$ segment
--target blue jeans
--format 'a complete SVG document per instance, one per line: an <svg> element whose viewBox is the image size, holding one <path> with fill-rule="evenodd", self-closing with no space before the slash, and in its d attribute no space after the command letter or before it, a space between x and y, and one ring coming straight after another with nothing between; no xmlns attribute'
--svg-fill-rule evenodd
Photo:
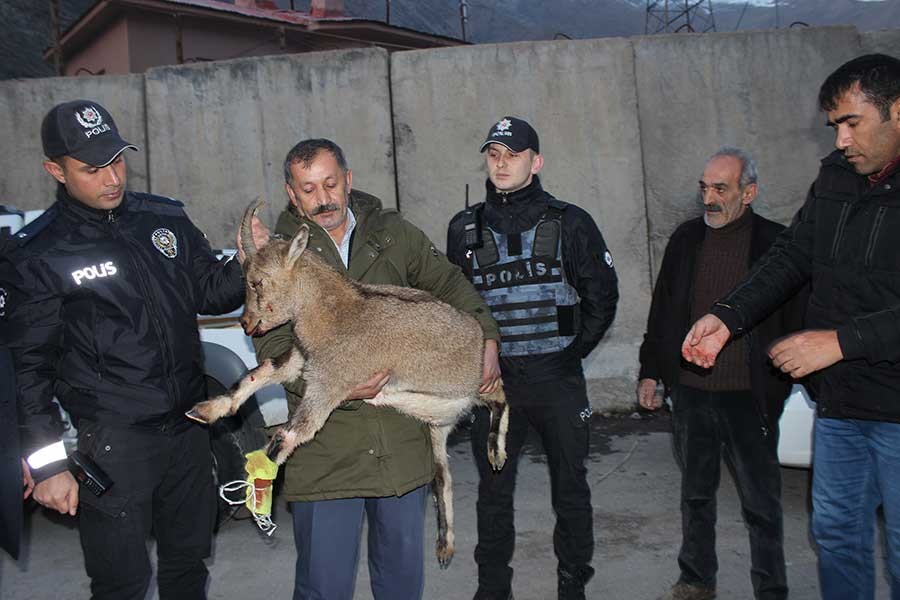
<svg viewBox="0 0 900 600"><path fill-rule="evenodd" d="M900 600L900 424L876 421L818 418L815 427L813 473L813 507L812 532L818 548L818 560L821 594L824 600L872 600L875 596L874 539L877 507L881 504L884 513L888 563L893 600Z"/></svg>
<svg viewBox="0 0 900 600"><path fill-rule="evenodd" d="M297 554L293 600L353 600L364 514L368 524L368 562L372 592L375 600L420 600L424 587L424 521L425 501L430 489L426 484L400 497L356 498L290 503Z"/></svg>

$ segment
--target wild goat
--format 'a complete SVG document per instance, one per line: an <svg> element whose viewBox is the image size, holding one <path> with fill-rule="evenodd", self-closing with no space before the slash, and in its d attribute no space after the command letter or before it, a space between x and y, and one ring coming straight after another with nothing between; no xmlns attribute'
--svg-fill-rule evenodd
<svg viewBox="0 0 900 600"><path fill-rule="evenodd" d="M353 281L326 264L315 252L306 252L309 230L304 224L291 241L272 240L257 250L249 225L262 202L256 201L245 211L240 230L247 295L240 323L248 335L259 335L289 321L293 324L295 347L281 356L263 361L224 395L196 404L186 415L205 424L234 413L247 398L265 385L290 381L301 375L306 382L304 398L266 446L267 456L281 465L299 444L308 443L355 386L368 380L374 372L390 370L390 381L369 404L392 407L429 425L437 472L433 483L438 525L437 556L442 567L448 566L454 552L451 478L446 451L447 437L457 421L478 403L492 410L488 452L492 466L499 470L506 461L505 440L508 423L508 409L502 387L488 395L479 395L483 355L483 335L478 321L422 291L390 285L368 285Z"/></svg>

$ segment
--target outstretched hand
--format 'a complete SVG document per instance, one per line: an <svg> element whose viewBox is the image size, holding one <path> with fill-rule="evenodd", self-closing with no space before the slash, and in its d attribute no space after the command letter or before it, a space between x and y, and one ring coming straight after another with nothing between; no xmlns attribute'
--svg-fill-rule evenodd
<svg viewBox="0 0 900 600"><path fill-rule="evenodd" d="M682 355L685 360L704 368L710 368L714 365L718 354L730 338L731 334L726 325L717 317L711 314L706 314L694 324L686 336L681 349Z"/></svg>

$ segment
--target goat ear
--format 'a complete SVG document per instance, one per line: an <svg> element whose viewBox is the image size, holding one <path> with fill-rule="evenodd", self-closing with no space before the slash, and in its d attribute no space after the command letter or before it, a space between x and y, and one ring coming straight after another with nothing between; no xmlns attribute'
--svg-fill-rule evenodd
<svg viewBox="0 0 900 600"><path fill-rule="evenodd" d="M287 259L289 266L293 266L293 264L307 248L309 236L309 228L306 224L302 224L293 238L287 255Z"/></svg>

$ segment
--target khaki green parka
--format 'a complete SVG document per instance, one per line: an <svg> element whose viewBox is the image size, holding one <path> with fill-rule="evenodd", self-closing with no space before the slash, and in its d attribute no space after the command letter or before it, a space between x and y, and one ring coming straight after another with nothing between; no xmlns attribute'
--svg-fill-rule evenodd
<svg viewBox="0 0 900 600"><path fill-rule="evenodd" d="M284 494L287 501L308 501L343 498L400 496L431 481L434 476L434 466L429 433L425 425L390 408L376 407L358 400L346 402L332 414L313 440L297 449L284 465ZM422 289L453 306L474 316L482 326L486 339L499 340L499 331L489 309L464 275L439 252L424 233L406 220L396 211L382 208L381 201L374 196L354 190L350 195L350 207L357 221L351 244L349 268L344 267L337 249L327 232L311 220L302 218L291 204L279 216L275 232L290 239L304 222L311 228L307 251L316 251L332 266L355 280L372 284L391 284ZM259 361L280 355L291 347L294 337L289 323L253 340ZM299 379L285 385L289 406L292 410L303 394L304 382Z"/></svg>

